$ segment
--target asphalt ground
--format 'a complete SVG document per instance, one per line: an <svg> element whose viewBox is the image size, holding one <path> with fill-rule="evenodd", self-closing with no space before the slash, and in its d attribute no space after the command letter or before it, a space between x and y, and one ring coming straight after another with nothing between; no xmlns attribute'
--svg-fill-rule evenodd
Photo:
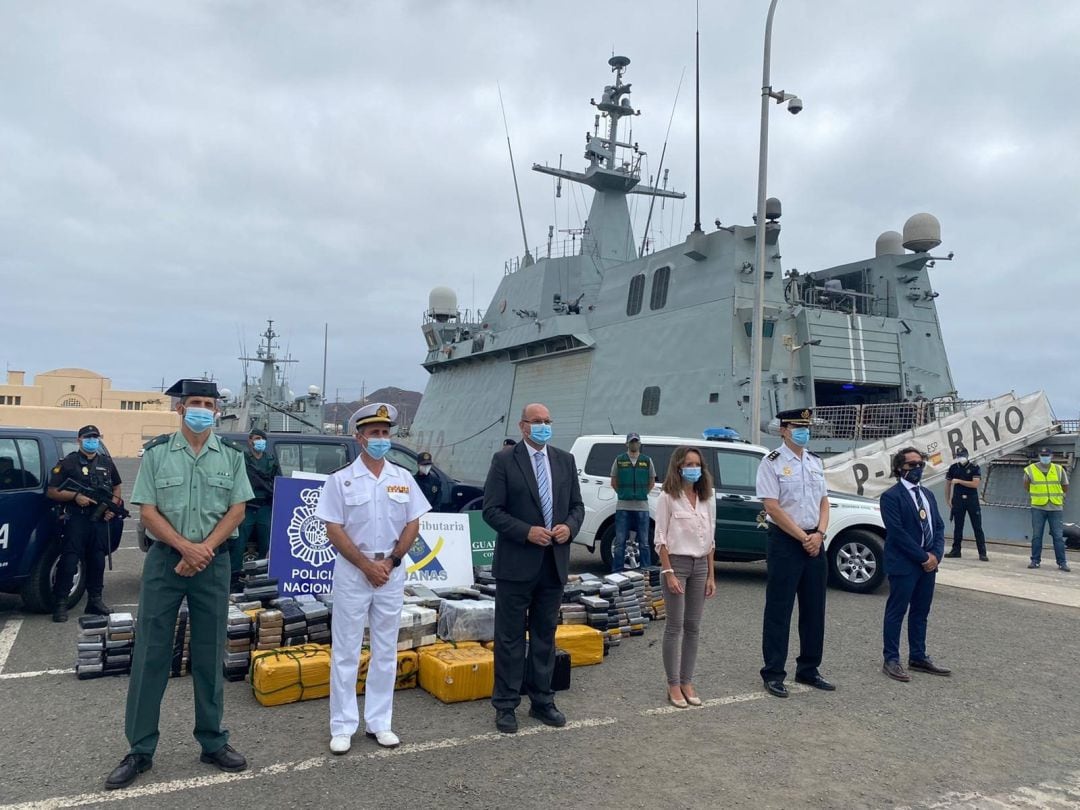
<svg viewBox="0 0 1080 810"><path fill-rule="evenodd" d="M764 695L759 678L764 564L718 565L718 595L707 603L696 682L706 706L682 710L667 706L660 650L663 622L654 623L644 637L624 639L599 666L574 668L571 689L556 698L571 723L563 730L548 729L519 710L520 734L498 735L486 700L446 706L419 689L396 693L394 726L404 745L388 753L360 735L343 758L328 754L328 700L270 708L259 706L245 683L226 683L226 724L251 766L246 773L226 775L198 762L189 679L171 680L162 708L162 738L152 769L126 791L101 792L103 778L127 751L122 728L127 677L80 681L71 673L77 623L53 624L48 616L26 615L15 597L0 597L0 807L97 806L179 808L206 805L276 808L325 803L351 807L548 807L552 806L814 808L905 807L1080 807L1079 608L960 586L939 586L929 629L930 654L955 670L950 679L915 673L910 684L891 682L880 672L881 620L888 588L864 597L830 589L824 674L839 686L835 693L800 690L784 701ZM136 603L142 558L129 531L106 580L106 598L113 606ZM971 569L994 591L995 572L1013 578L1021 559L991 548L991 563L962 560L951 575ZM575 547L572 570L604 573L598 557ZM1056 588L1080 587L1044 570L1039 573ZM137 461L121 467L129 488Z"/></svg>

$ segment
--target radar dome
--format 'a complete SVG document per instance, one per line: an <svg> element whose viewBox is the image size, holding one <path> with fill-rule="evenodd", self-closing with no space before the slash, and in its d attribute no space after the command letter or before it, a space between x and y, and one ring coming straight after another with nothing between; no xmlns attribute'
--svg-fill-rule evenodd
<svg viewBox="0 0 1080 810"><path fill-rule="evenodd" d="M444 322L458 315L457 297L455 291L448 287L434 287L429 294L429 313L437 321Z"/></svg>
<svg viewBox="0 0 1080 810"><path fill-rule="evenodd" d="M318 396L321 392L320 386L314 385L310 385L308 388L308 395L312 397Z"/></svg>
<svg viewBox="0 0 1080 810"><path fill-rule="evenodd" d="M940 224L936 217L928 213L919 213L910 217L905 223L903 229L903 247L916 252L927 252L937 247L941 243L940 232Z"/></svg>
<svg viewBox="0 0 1080 810"><path fill-rule="evenodd" d="M774 221L779 219L782 214L782 208L781 201L777 198L771 197L766 200L765 211L765 216L767 221Z"/></svg>
<svg viewBox="0 0 1080 810"><path fill-rule="evenodd" d="M226 388L222 388L219 390L220 398L227 401L232 398L232 393L230 389Z"/></svg>
<svg viewBox="0 0 1080 810"><path fill-rule="evenodd" d="M887 255L904 255L903 238L900 233L893 231L885 231L877 238L875 246L875 256L879 257Z"/></svg>

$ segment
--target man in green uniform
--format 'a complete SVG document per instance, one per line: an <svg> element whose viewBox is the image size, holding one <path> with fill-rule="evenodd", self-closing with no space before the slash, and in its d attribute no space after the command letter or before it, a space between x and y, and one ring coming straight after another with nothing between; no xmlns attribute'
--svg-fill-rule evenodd
<svg viewBox="0 0 1080 810"><path fill-rule="evenodd" d="M169 676L177 615L183 597L187 598L191 631L191 668L195 699L195 736L202 749L200 760L230 773L246 769L246 759L228 744L228 732L222 728L223 696L222 654L225 644L230 570L227 543L245 516L245 503L253 497L242 453L222 442L212 431L219 395L215 383L204 380L180 380L165 393L180 399L176 409L183 419L180 431L158 437L146 445L131 501L141 507L141 520L152 542L144 563L135 645L127 701L125 730L131 751L107 777L106 789L123 788L151 766L159 735L160 705Z"/></svg>
<svg viewBox="0 0 1080 810"><path fill-rule="evenodd" d="M259 559L265 559L269 553L274 478L283 475L279 462L274 455L267 451L267 435L261 428L253 428L248 436L248 448L244 451L245 462L248 479L255 497L247 503L245 518L239 529L239 537L229 541L231 569L232 590L237 591L243 566L243 558L250 540L254 536Z"/></svg>

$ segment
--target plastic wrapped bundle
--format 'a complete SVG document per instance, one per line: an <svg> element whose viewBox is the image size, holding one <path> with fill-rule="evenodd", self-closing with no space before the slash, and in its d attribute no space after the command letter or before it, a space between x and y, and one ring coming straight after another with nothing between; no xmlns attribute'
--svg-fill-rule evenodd
<svg viewBox="0 0 1080 810"><path fill-rule="evenodd" d="M604 645L603 634L596 629L580 625L558 625L556 629L555 639L556 647L564 650L570 655L571 663L574 667L601 663L604 655Z"/></svg>
<svg viewBox="0 0 1080 810"><path fill-rule="evenodd" d="M494 639L494 627L495 605L493 601L455 600L445 600L440 604L437 634L443 640L456 642L467 641L488 641Z"/></svg>
<svg viewBox="0 0 1080 810"><path fill-rule="evenodd" d="M419 658L419 681L422 688L445 703L449 703L488 698L492 695L494 681L494 659L492 651L478 645L465 645L457 646L436 644L422 649Z"/></svg>
<svg viewBox="0 0 1080 810"><path fill-rule="evenodd" d="M252 659L251 680L254 697L264 706L280 705L329 696L331 658L330 647L326 645L304 645L257 653Z"/></svg>

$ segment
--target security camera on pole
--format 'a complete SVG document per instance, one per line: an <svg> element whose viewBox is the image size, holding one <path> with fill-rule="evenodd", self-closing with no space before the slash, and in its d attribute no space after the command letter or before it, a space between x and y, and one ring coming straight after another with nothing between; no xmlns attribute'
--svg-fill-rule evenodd
<svg viewBox="0 0 1080 810"><path fill-rule="evenodd" d="M779 103L787 102L789 113L798 114L803 108L802 100L793 94L773 90L770 84L770 62L772 23L777 0L771 0L767 18L764 46L758 182L756 221L756 243L757 253L755 298L752 325L751 368L751 442L759 445L761 432L761 397L765 283L766 277L766 247L765 243L767 155L768 143L768 106L770 98Z"/></svg>

